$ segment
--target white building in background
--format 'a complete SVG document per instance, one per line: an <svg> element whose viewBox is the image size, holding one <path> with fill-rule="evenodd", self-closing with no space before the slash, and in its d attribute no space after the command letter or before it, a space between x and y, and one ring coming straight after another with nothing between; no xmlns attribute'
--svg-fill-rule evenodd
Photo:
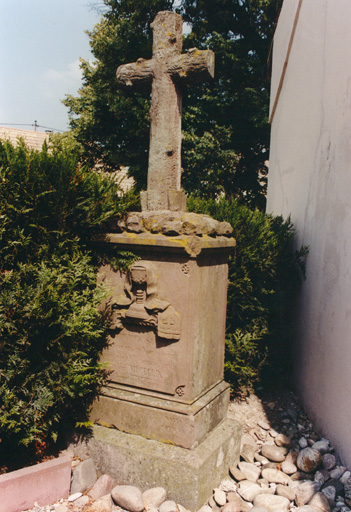
<svg viewBox="0 0 351 512"><path fill-rule="evenodd" d="M329 437L346 465L351 466L351 186L351 0L284 0L274 40L271 103L271 119L272 127L267 212L291 217L296 230L297 246L308 245L310 253L307 260L307 277L302 286L296 315L295 360L295 380L297 389L310 416L321 433Z"/></svg>

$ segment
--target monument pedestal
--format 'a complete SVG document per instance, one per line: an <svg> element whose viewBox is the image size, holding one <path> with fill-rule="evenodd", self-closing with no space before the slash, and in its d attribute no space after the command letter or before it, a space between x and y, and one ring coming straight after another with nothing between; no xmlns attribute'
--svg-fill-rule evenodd
<svg viewBox="0 0 351 512"><path fill-rule="evenodd" d="M203 505L212 489L228 474L228 468L239 459L240 427L237 423L226 419L229 400L229 385L223 381L225 328L228 270L228 257L235 244L228 225L198 214L163 212L129 213L123 233L110 233L103 242L134 253L141 258L129 267L127 274L116 272L108 265L100 269L100 278L111 287L112 295L108 302L113 318L109 347L103 352L102 359L110 372L109 381L94 405L91 418L98 426L94 427L94 438L89 444L91 453L99 470L115 476L120 483L137 485L144 489L161 485L167 489L170 498L193 510Z"/></svg>
<svg viewBox="0 0 351 512"><path fill-rule="evenodd" d="M101 473L107 473L116 478L120 484L136 485L143 491L153 487L163 486L167 491L168 498L194 512L202 506L210 496L213 488L217 487L222 479L228 476L228 467L239 460L241 432L241 427L239 423L233 420L226 419L215 428L196 449L190 450L126 433L100 426L94 426L93 437L89 442L89 451Z"/></svg>

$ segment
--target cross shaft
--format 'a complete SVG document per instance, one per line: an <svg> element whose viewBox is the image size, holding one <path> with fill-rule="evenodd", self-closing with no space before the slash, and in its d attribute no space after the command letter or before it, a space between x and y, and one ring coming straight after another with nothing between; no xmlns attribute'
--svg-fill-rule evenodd
<svg viewBox="0 0 351 512"><path fill-rule="evenodd" d="M160 11L151 25L153 32L153 55L151 60L139 59L135 62L120 66L116 72L117 82L124 88L152 83L150 117L150 139L147 190L142 202L144 210L185 210L185 197L181 191L181 128L182 100L181 87L183 82L191 82L204 80L214 75L214 53L210 50L201 51L194 49L185 54L181 54L182 48L182 18L178 14L168 11Z"/></svg>

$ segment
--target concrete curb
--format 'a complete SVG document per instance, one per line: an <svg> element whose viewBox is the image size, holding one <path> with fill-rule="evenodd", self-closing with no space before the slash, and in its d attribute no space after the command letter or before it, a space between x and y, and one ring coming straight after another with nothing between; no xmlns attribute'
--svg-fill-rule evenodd
<svg viewBox="0 0 351 512"><path fill-rule="evenodd" d="M70 490L71 472L71 457L65 455L52 460L5 474L0 476L0 512L19 512L26 509L33 508L35 501L40 505L45 505L53 503L61 498L67 498Z"/></svg>

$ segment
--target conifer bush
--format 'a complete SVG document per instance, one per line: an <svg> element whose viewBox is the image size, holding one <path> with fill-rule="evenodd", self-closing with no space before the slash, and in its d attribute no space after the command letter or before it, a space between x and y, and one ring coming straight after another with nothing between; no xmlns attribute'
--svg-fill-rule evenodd
<svg viewBox="0 0 351 512"><path fill-rule="evenodd" d="M291 222L280 217L265 214L258 210L252 210L234 199L208 200L189 198L188 209L195 212L208 214L217 220L230 222L233 228L236 241L236 248L229 260L229 272L226 345L225 378L230 383L233 392L242 392L253 387L258 382L269 384L286 384L286 378L289 374L290 356L289 344L292 331L292 320L289 314L292 308L296 292L303 273L303 259L307 251L305 247L294 253L292 247L294 232Z"/></svg>
<svg viewBox="0 0 351 512"><path fill-rule="evenodd" d="M96 284L97 264L101 256L94 250L93 237L103 230L109 218L123 212L129 205L129 198L120 199L117 194L118 186L111 180L79 165L80 147L66 139L45 147L39 152L28 149L22 141L16 148L8 142L0 142L0 464L9 469L44 454L60 442L69 429L87 424L90 406L105 379L106 371L99 363L99 356L107 340L108 316L97 308L108 291ZM124 263L129 255L123 255Z"/></svg>

